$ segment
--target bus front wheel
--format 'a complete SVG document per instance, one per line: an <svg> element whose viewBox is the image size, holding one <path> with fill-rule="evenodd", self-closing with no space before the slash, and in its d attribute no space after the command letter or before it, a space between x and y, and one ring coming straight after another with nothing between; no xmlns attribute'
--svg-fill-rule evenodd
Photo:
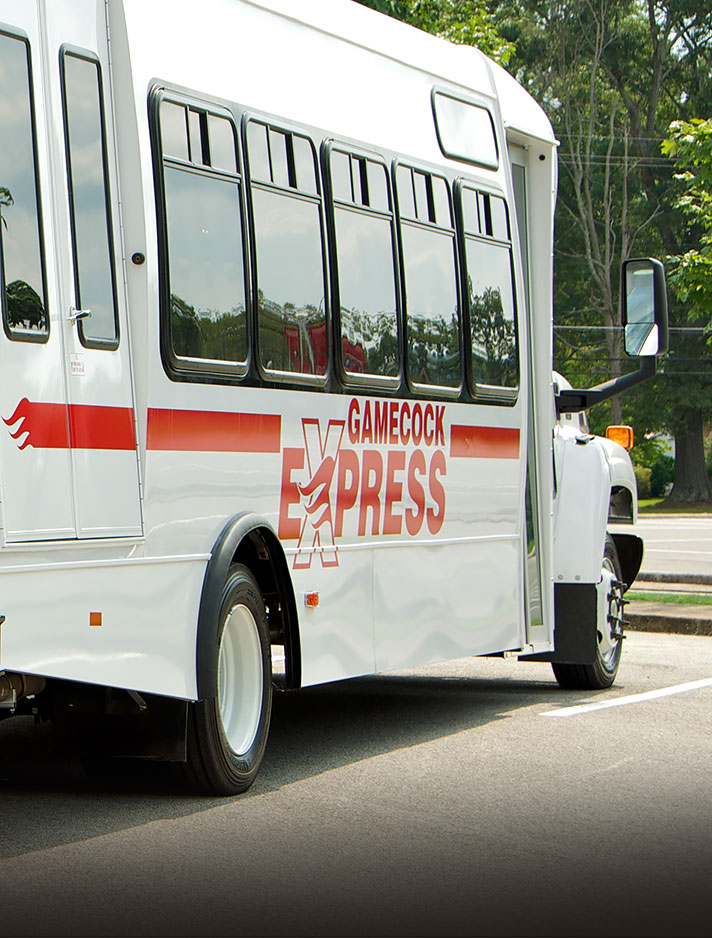
<svg viewBox="0 0 712 938"><path fill-rule="evenodd" d="M605 606L604 620L597 623L597 652L595 661L591 664L551 663L558 684L565 689L606 689L614 683L620 663L622 647L623 610L624 606L623 595L625 587L622 582L622 573L615 543L611 536L607 533L602 564L602 576L607 579L611 578L612 582Z"/></svg>
<svg viewBox="0 0 712 938"><path fill-rule="evenodd" d="M233 795L245 791L255 780L265 750L269 728L272 698L271 656L265 607L260 590L249 569L241 564L230 568L222 594L218 626L218 647L216 663L216 696L191 704L188 719L186 775L193 786L209 794Z"/></svg>

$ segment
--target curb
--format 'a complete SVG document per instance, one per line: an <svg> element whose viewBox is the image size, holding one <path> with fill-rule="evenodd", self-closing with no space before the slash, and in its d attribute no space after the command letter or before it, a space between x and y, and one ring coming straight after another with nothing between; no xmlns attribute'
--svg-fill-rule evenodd
<svg viewBox="0 0 712 938"><path fill-rule="evenodd" d="M686 584L712 585L712 575L708 574L657 573L650 573L641 570L636 577L636 581L645 582L675 583ZM635 590L635 581L631 589Z"/></svg>
<svg viewBox="0 0 712 938"><path fill-rule="evenodd" d="M699 607L685 606L666 608L667 604L639 601L631 603L626 611L627 629L634 631L707 636L712 636L712 607L708 606Z"/></svg>

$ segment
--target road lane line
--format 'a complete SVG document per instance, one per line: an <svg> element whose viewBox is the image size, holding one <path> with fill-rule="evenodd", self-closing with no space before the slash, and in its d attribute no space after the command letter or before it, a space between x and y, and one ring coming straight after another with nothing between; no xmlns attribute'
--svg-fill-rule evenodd
<svg viewBox="0 0 712 938"><path fill-rule="evenodd" d="M570 707L544 712L540 716L564 717L592 711L626 705L687 692L712 685L712 678L708 678L641 693L617 698L601 702L577 705Z"/></svg>
<svg viewBox="0 0 712 938"><path fill-rule="evenodd" d="M708 550L666 550L662 548L647 548L645 553L661 553L677 555L679 554L708 556L712 551Z"/></svg>

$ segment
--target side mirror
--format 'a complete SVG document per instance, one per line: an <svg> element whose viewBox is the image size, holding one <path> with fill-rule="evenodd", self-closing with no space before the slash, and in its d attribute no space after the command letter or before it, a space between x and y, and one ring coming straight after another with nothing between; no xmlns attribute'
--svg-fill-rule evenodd
<svg viewBox="0 0 712 938"><path fill-rule="evenodd" d="M668 347L668 318L667 295L664 266L657 260L649 258L624 260L622 267L621 299L624 328L624 346L627 355L643 357L655 356L666 351Z"/></svg>

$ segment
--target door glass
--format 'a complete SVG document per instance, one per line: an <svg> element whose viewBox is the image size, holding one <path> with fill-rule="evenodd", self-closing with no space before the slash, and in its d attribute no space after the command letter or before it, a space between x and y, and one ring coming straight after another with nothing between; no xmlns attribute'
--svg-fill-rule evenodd
<svg viewBox="0 0 712 938"><path fill-rule="evenodd" d="M25 41L0 34L0 99L2 106L0 125L2 140L0 147L0 238L4 292L3 301L3 317L6 331L11 338L43 341L49 333L45 296L44 265L40 235L40 217L33 121L34 116L29 77L29 50Z"/></svg>
<svg viewBox="0 0 712 938"><path fill-rule="evenodd" d="M112 235L109 209L101 91L101 79L98 63L67 53L64 57L64 95L73 243L75 259L75 304L78 309L91 310L91 315L78 323L83 344L115 347L118 341L115 287L112 257Z"/></svg>

